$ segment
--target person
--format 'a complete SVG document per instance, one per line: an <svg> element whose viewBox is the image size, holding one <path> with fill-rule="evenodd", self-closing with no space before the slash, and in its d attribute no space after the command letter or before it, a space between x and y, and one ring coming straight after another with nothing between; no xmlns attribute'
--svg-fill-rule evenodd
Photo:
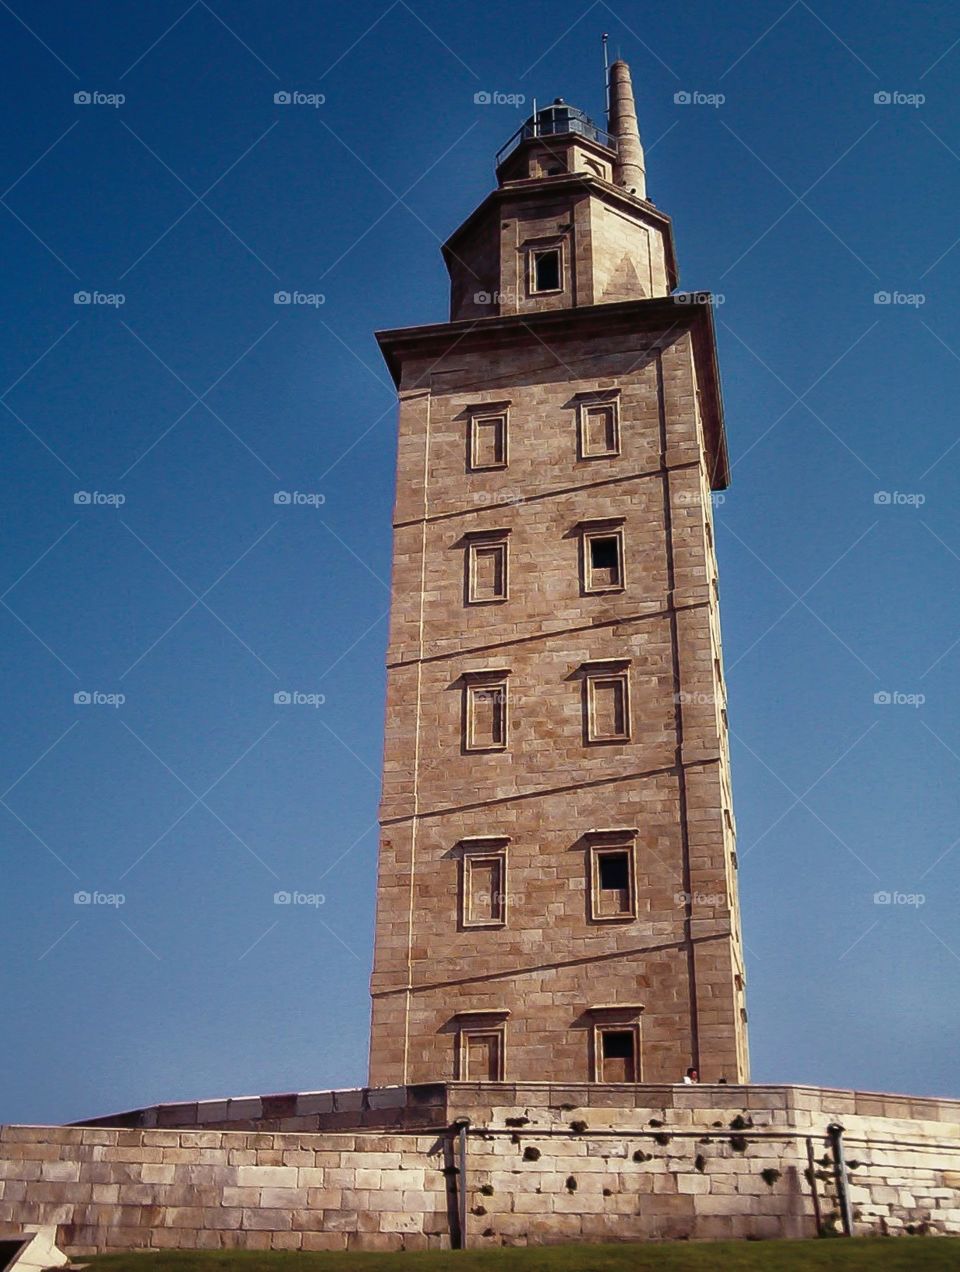
<svg viewBox="0 0 960 1272"><path fill-rule="evenodd" d="M689 1067L686 1071L683 1081L684 1084L698 1084L700 1080L698 1070L694 1067Z"/></svg>

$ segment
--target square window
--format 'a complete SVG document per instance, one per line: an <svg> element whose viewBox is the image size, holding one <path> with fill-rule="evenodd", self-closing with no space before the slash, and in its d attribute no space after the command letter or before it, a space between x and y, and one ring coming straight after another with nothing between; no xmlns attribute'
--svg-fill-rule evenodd
<svg viewBox="0 0 960 1272"><path fill-rule="evenodd" d="M599 529L585 530L582 537L582 579L584 591L590 593L624 590L623 551L623 533L621 528Z"/></svg>
<svg viewBox="0 0 960 1272"><path fill-rule="evenodd" d="M477 604L506 600L508 595L508 543L505 537L501 539L479 538L469 543L467 551L467 583L466 592L468 603Z"/></svg>
<svg viewBox="0 0 960 1272"><path fill-rule="evenodd" d="M596 1080L600 1082L637 1082L639 1078L639 1064L638 1030L636 1026L598 1027L595 1040L596 1053Z"/></svg>
<svg viewBox="0 0 960 1272"><path fill-rule="evenodd" d="M619 414L617 401L597 403L581 402L579 412L579 435L580 455L582 459L598 458L618 455L620 450L619 431Z"/></svg>
<svg viewBox="0 0 960 1272"><path fill-rule="evenodd" d="M508 458L508 421L506 411L487 414L473 414L470 418L470 439L469 462L470 469L476 471L503 468L507 466Z"/></svg>
<svg viewBox="0 0 960 1272"><path fill-rule="evenodd" d="M629 920L636 918L636 908L633 842L609 847L594 847L591 851L591 918L595 921Z"/></svg>
<svg viewBox="0 0 960 1272"><path fill-rule="evenodd" d="M503 927L506 921L506 856L503 852L491 854L466 853L463 858L461 902L461 924L465 927Z"/></svg>
<svg viewBox="0 0 960 1272"><path fill-rule="evenodd" d="M530 251L530 292L533 294L555 292L562 290L562 271L561 252L558 246Z"/></svg>
<svg viewBox="0 0 960 1272"><path fill-rule="evenodd" d="M458 1057L457 1076L459 1081L503 1081L504 1065L504 1029L460 1029L458 1039Z"/></svg>
<svg viewBox="0 0 960 1272"><path fill-rule="evenodd" d="M464 700L464 736L466 751L504 750L507 744L507 678L469 680L465 687Z"/></svg>
<svg viewBox="0 0 960 1272"><path fill-rule="evenodd" d="M625 668L621 670L587 672L584 681L586 700L586 739L588 743L630 740L629 674Z"/></svg>

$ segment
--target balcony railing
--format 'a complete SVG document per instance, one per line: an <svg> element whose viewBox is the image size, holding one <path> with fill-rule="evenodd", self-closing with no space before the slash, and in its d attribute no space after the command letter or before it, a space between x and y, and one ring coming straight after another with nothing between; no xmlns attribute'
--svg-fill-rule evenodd
<svg viewBox="0 0 960 1272"><path fill-rule="evenodd" d="M497 167L523 141L535 137L570 134L578 135L604 146L613 151L617 152L617 138L596 126L585 116L565 104L541 109L533 118L526 121L508 140L495 156Z"/></svg>

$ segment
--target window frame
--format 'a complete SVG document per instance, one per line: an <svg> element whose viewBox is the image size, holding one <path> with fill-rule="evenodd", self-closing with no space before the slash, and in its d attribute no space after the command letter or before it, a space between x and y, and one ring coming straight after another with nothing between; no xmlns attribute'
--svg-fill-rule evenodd
<svg viewBox="0 0 960 1272"><path fill-rule="evenodd" d="M469 605L499 604L509 599L509 528L471 532L464 536L467 541L465 552L465 601ZM500 549L502 563L501 570L502 592L493 596L476 596L477 564L477 550Z"/></svg>
<svg viewBox="0 0 960 1272"><path fill-rule="evenodd" d="M462 730L463 748L468 753L493 753L506 751L509 743L509 669L492 669L487 670L467 671L460 674L463 684ZM500 721L502 740L498 742L477 742L475 728L476 721L475 700L478 693L498 689L503 690L500 705Z"/></svg>
<svg viewBox="0 0 960 1272"><path fill-rule="evenodd" d="M624 518L612 518L596 521L583 522L579 524L580 542L581 587L585 595L593 595L623 592L626 587ZM612 539L616 541L618 560L618 581L614 583L598 583L594 581L591 551L591 544L598 539Z"/></svg>
<svg viewBox="0 0 960 1272"><path fill-rule="evenodd" d="M498 471L509 467L509 425L510 403L496 402L487 404L478 404L469 408L468 461L468 467L470 472ZM489 463L481 462L478 432L480 424L499 421L502 431L502 459Z"/></svg>
<svg viewBox="0 0 960 1272"><path fill-rule="evenodd" d="M632 828L589 832L587 836L589 916L591 923L635 923L638 916L638 901L636 855L636 830ZM601 904L600 863L602 857L622 854L626 856L628 868L628 901L627 908L614 914L603 913Z"/></svg>
<svg viewBox="0 0 960 1272"><path fill-rule="evenodd" d="M598 745L629 742L632 737L630 659L595 660L582 665L584 733L586 745ZM599 682L615 682L621 685L624 729L621 734L603 734L598 731L596 712L596 689Z"/></svg>
<svg viewBox="0 0 960 1272"><path fill-rule="evenodd" d="M454 1019L456 1023L455 1081L504 1081L506 1070L506 1025L510 1013L509 1009L489 1009L469 1010L457 1013ZM496 1037L498 1041L497 1058L498 1076L494 1079L469 1077L468 1044L470 1037Z"/></svg>
<svg viewBox="0 0 960 1272"><path fill-rule="evenodd" d="M508 896L507 875L508 869L507 848L509 836L477 836L459 841L462 850L460 863L458 916L460 929L497 929L506 927L508 918ZM494 861L498 862L500 879L500 904L499 917L492 919L476 919L471 914L471 903L473 892L471 885L471 874L475 865Z"/></svg>
<svg viewBox="0 0 960 1272"><path fill-rule="evenodd" d="M620 400L619 390L606 394L600 392L583 396L578 402L578 458L583 461L618 457L621 453ZM588 417L591 411L610 410L612 417L613 445L611 449L599 450L588 449Z"/></svg>
<svg viewBox="0 0 960 1272"><path fill-rule="evenodd" d="M633 1041L633 1060L634 1076L629 1082L634 1083L642 1082L642 1063L640 1021L595 1020L593 1027L593 1081L597 1083L613 1084L611 1079L606 1077L604 1070L603 1037L609 1034L629 1034Z"/></svg>
<svg viewBox="0 0 960 1272"><path fill-rule="evenodd" d="M552 296L562 294L565 290L564 284L566 268L564 245L565 240L561 238L556 240L530 243L525 245L526 257L526 277L528 297ZM556 253L557 258L559 287L551 288L542 288L537 287L536 266L537 257L549 252Z"/></svg>
<svg viewBox="0 0 960 1272"><path fill-rule="evenodd" d="M642 1019L644 1004L615 1003L590 1006L585 1011L591 1022L589 1033L589 1069L591 1082L602 1083L606 1081L603 1070L602 1034L607 1033L632 1033L634 1040L634 1083L643 1083Z"/></svg>

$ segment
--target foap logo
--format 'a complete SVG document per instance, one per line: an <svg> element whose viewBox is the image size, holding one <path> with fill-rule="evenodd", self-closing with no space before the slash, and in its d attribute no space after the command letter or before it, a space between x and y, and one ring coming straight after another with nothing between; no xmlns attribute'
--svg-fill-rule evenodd
<svg viewBox="0 0 960 1272"><path fill-rule="evenodd" d="M709 706L722 705L723 701L722 696L713 693L680 691L674 695L674 702L679 705L704 705Z"/></svg>
<svg viewBox="0 0 960 1272"><path fill-rule="evenodd" d="M98 291L81 290L73 293L73 304L78 305L96 305L118 308L126 304L126 296L122 293L109 293Z"/></svg>
<svg viewBox="0 0 960 1272"><path fill-rule="evenodd" d="M922 492L876 491L873 497L874 504L878 506L904 506L918 508L924 505L926 501L926 497Z"/></svg>
<svg viewBox="0 0 960 1272"><path fill-rule="evenodd" d="M325 304L325 295L321 293L281 290L274 293L273 301L275 305L312 307L317 308Z"/></svg>
<svg viewBox="0 0 960 1272"><path fill-rule="evenodd" d="M73 496L73 504L80 506L106 506L119 507L125 504L126 498L125 494L94 491L76 491Z"/></svg>
<svg viewBox="0 0 960 1272"><path fill-rule="evenodd" d="M484 106L491 105L518 108L526 103L526 96L518 93L507 93L497 90L488 91L482 90L474 93L473 98L474 104Z"/></svg>
<svg viewBox="0 0 960 1272"><path fill-rule="evenodd" d="M878 905L898 905L918 908L925 904L926 899L925 894L882 890L873 893L873 904Z"/></svg>
<svg viewBox="0 0 960 1272"><path fill-rule="evenodd" d="M898 691L879 691L873 695L873 701L875 705L888 705L909 706L916 709L923 705L927 699L923 693L905 693Z"/></svg>
<svg viewBox="0 0 960 1272"><path fill-rule="evenodd" d="M874 93L873 98L874 104L884 106L892 105L897 106L906 106L918 108L926 102L926 96L921 93L906 93L896 90L880 91Z"/></svg>
<svg viewBox="0 0 960 1272"><path fill-rule="evenodd" d="M291 906L301 906L317 908L325 904L325 894L297 891L280 890L273 894L274 905Z"/></svg>
<svg viewBox="0 0 960 1272"><path fill-rule="evenodd" d="M673 294L672 298L674 303L681 304L709 305L718 306L725 304L726 299L725 294L705 292L685 292Z"/></svg>
<svg viewBox="0 0 960 1272"><path fill-rule="evenodd" d="M283 491L275 491L273 497L273 503L278 506L308 506L318 508L325 504L325 495L317 492Z"/></svg>
<svg viewBox="0 0 960 1272"><path fill-rule="evenodd" d="M326 96L322 93L306 93L298 90L282 91L273 92L273 102L277 105L286 105L307 106L317 108L325 104Z"/></svg>
<svg viewBox="0 0 960 1272"><path fill-rule="evenodd" d="M879 291L874 293L873 302L876 305L909 307L918 308L924 305L927 299L925 293L908 293L895 290L893 291Z"/></svg>
<svg viewBox="0 0 960 1272"><path fill-rule="evenodd" d="M480 506L494 506L499 507L520 505L525 503L525 496L515 491L477 491L471 493L471 501Z"/></svg>
<svg viewBox="0 0 960 1272"><path fill-rule="evenodd" d="M725 95L721 93L707 93L697 90L682 90L674 93L673 98L674 104L686 106L690 105L720 108L727 100Z"/></svg>
<svg viewBox="0 0 960 1272"><path fill-rule="evenodd" d="M75 705L109 706L117 709L125 703L127 697L122 693L105 693L101 691L78 691L73 694L73 701Z"/></svg>
<svg viewBox="0 0 960 1272"><path fill-rule="evenodd" d="M516 292L510 289L504 291L478 291L473 294L473 303L480 306L511 304L516 303Z"/></svg>
<svg viewBox="0 0 960 1272"><path fill-rule="evenodd" d="M74 104L83 105L98 105L118 108L124 104L127 98L121 93L104 93L96 90L92 91L81 90L73 93Z"/></svg>
<svg viewBox="0 0 960 1272"><path fill-rule="evenodd" d="M95 906L105 906L117 908L124 905L126 901L125 893L108 893L95 890L91 891L81 890L74 893L73 898L74 905Z"/></svg>
<svg viewBox="0 0 960 1272"><path fill-rule="evenodd" d="M306 693L299 691L278 691L273 694L273 701L275 705L309 706L314 708L318 708L325 704L325 695L316 693Z"/></svg>
<svg viewBox="0 0 960 1272"><path fill-rule="evenodd" d="M720 893L686 892L682 891L674 894L674 903L678 906L696 905L711 906L720 906L726 904L726 896Z"/></svg>

